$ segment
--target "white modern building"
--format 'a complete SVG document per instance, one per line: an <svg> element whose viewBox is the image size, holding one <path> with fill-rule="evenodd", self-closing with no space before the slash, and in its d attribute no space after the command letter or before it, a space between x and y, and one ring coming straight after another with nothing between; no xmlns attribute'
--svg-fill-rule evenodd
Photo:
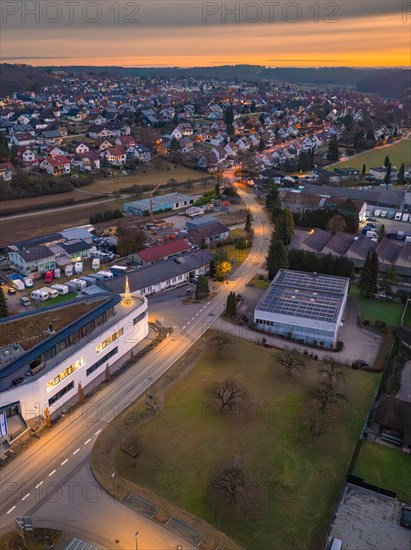
<svg viewBox="0 0 411 550"><path fill-rule="evenodd" d="M327 348L334 348L338 341L339 333L343 321L349 286L349 278L281 269L277 274L257 305L254 312L254 323L259 330L280 335L303 344L305 343Z"/></svg>
<svg viewBox="0 0 411 550"><path fill-rule="evenodd" d="M27 423L44 414L46 407L52 415L67 402L77 397L79 384L84 389L107 368L125 356L148 335L147 300L142 295L126 293L122 295L102 291L91 297L80 298L63 305L47 307L38 312L27 313L0 320L0 415L5 413L8 421L8 441L12 440L27 427Z"/></svg>

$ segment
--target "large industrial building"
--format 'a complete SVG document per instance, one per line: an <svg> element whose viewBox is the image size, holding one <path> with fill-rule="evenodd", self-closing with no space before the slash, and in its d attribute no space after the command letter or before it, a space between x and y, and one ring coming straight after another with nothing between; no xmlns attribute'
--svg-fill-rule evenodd
<svg viewBox="0 0 411 550"><path fill-rule="evenodd" d="M43 308L40 312L26 313L0 320L0 415L6 415L8 429L5 437L9 442L26 429L27 423L44 414L46 407L52 415L68 401L76 398L79 384L84 389L108 367L126 356L148 333L147 300L140 295L127 293L120 295L102 290L91 297L78 298L70 303Z"/></svg>
<svg viewBox="0 0 411 550"><path fill-rule="evenodd" d="M258 329L298 341L327 348L334 348L338 341L339 331L342 324L347 299L349 284L349 278L281 269L278 273L254 310L254 322Z"/></svg>
<svg viewBox="0 0 411 550"><path fill-rule="evenodd" d="M152 212L155 213L174 211L190 207L202 196L200 195L189 195L175 192L157 196L152 198ZM150 198L129 202L124 204L122 208L123 213L138 216L147 216L150 212Z"/></svg>

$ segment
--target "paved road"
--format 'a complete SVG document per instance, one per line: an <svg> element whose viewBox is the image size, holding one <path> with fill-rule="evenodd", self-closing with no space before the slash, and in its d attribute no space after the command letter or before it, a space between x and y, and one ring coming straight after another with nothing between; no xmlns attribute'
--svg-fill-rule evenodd
<svg viewBox="0 0 411 550"><path fill-rule="evenodd" d="M139 362L121 375L108 386L104 386L94 398L61 422L45 436L1 470L0 528L3 533L14 528L14 516L32 515L34 524L54 524L63 530L74 531L77 535L106 548L130 549L136 528L140 533L139 550L161 550L181 544L184 549L193 548L186 542L181 540L164 528L155 525L136 513L127 511L107 495L92 502L87 493L87 486L91 492L96 483L87 467L91 447L103 428L139 396L145 393L152 383L164 374L202 335L215 321L224 309L227 293L231 291L239 292L259 269L265 259L266 242L271 230L264 213L252 195L240 192L254 217L254 227L255 237L252 248L246 260L235 272L235 279L223 286L215 298L207 303L185 308L178 327L172 335ZM76 491L74 501L70 502L69 490ZM120 530L117 521L118 517L122 521ZM119 543L112 544L117 538ZM63 496L64 490L68 496Z"/></svg>

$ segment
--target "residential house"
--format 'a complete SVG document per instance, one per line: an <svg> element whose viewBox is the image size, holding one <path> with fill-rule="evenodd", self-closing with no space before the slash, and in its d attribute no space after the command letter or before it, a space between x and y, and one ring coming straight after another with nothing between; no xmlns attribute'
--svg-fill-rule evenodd
<svg viewBox="0 0 411 550"><path fill-rule="evenodd" d="M99 170L101 165L99 156L93 151L81 153L75 155L71 162L72 167L77 169L81 171L90 171L94 169Z"/></svg>
<svg viewBox="0 0 411 550"><path fill-rule="evenodd" d="M12 163L8 161L4 163L0 163L0 178L4 181L11 181L13 176L15 173L15 169Z"/></svg>
<svg viewBox="0 0 411 550"><path fill-rule="evenodd" d="M117 145L103 151L100 155L106 162L113 166L123 166L126 162L126 153L123 147Z"/></svg>
<svg viewBox="0 0 411 550"><path fill-rule="evenodd" d="M140 250L132 255L132 262L143 266L151 265L157 262L165 261L189 252L191 250L191 246L185 239L175 239L168 242Z"/></svg>
<svg viewBox="0 0 411 550"><path fill-rule="evenodd" d="M39 167L44 170L50 175L59 176L63 175L70 174L71 165L69 160L64 156L58 156L54 157L48 157L39 163Z"/></svg>
<svg viewBox="0 0 411 550"><path fill-rule="evenodd" d="M10 142L12 145L18 147L31 145L36 143L37 142L37 138L32 135L31 133L27 132L20 132L12 135Z"/></svg>
<svg viewBox="0 0 411 550"><path fill-rule="evenodd" d="M228 238L230 233L230 229L226 226L218 222L212 224L199 227L188 232L188 237L191 242L196 244L200 246L204 243L208 245L212 244L219 241L222 241Z"/></svg>

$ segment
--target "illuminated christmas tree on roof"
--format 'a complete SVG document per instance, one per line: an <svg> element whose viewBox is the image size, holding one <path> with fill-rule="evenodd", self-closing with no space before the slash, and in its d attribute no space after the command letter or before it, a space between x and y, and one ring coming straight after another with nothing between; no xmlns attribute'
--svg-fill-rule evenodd
<svg viewBox="0 0 411 550"><path fill-rule="evenodd" d="M126 306L130 306L133 304L133 300L131 296L130 290L129 288L128 275L126 275L125 291L123 295L122 301L122 305Z"/></svg>

